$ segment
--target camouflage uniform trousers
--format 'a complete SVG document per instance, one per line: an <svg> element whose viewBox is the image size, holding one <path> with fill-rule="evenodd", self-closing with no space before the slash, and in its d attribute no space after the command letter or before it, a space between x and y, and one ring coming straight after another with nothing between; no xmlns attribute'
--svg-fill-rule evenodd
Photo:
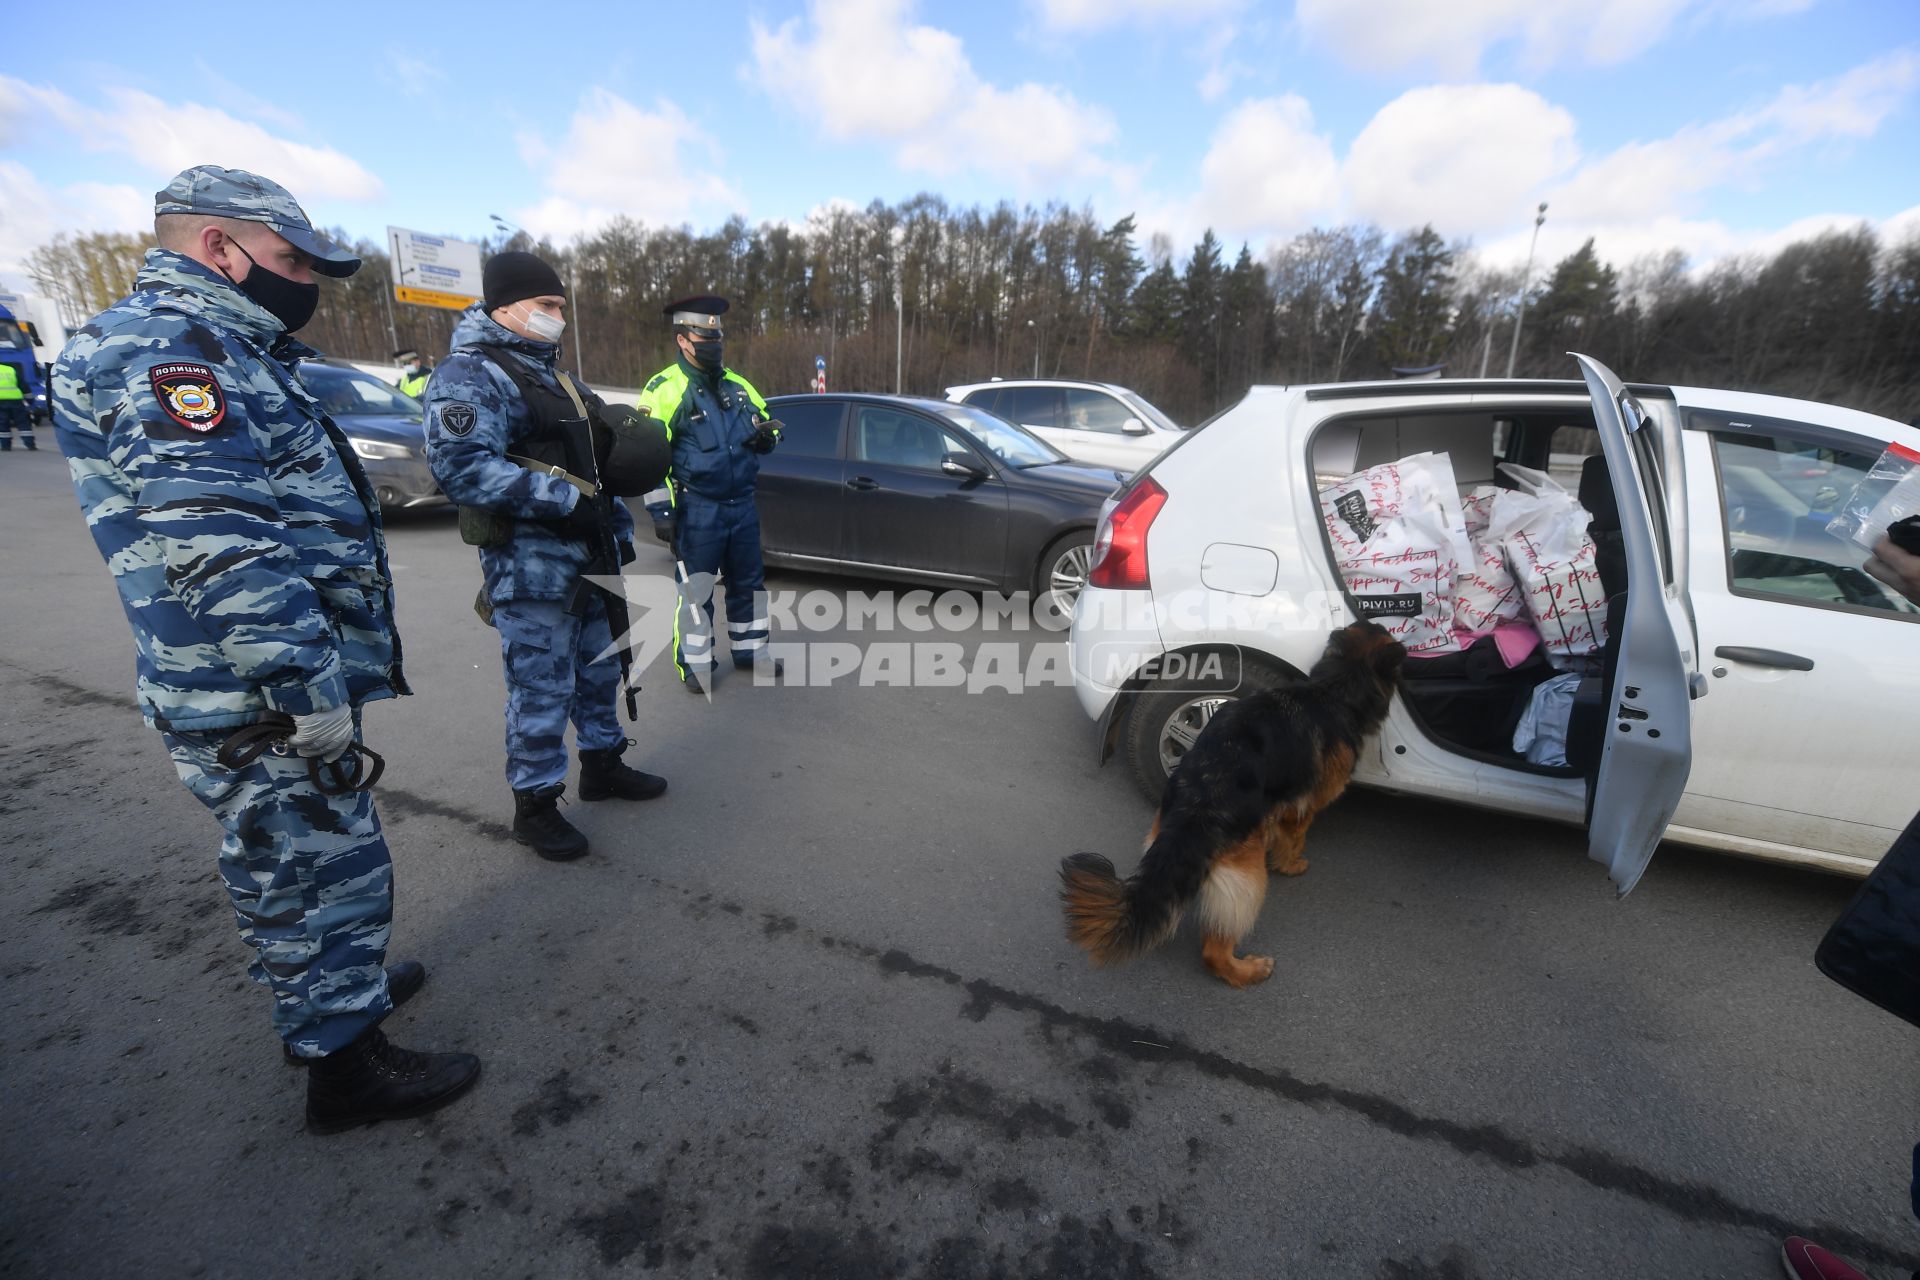
<svg viewBox="0 0 1920 1280"><path fill-rule="evenodd" d="M510 600L495 605L493 623L500 632L506 683L506 775L514 790L537 790L564 781L568 767L564 736L571 718L580 750L598 750L622 745L626 740L615 709L621 686L617 658L607 653L612 643L609 621L601 599L594 597L582 617L568 614L560 601Z"/></svg>
<svg viewBox="0 0 1920 1280"><path fill-rule="evenodd" d="M282 1038L301 1057L314 1058L343 1048L384 1017L392 1007L383 968L392 915L392 867L370 791L328 796L313 785L305 758L268 751L237 771L219 763L216 752L229 731L161 732L178 774L191 792L215 814L225 832L219 863L243 939L257 951L249 976L274 991L273 1025Z"/></svg>
<svg viewBox="0 0 1920 1280"><path fill-rule="evenodd" d="M35 448L32 416L24 399L0 400L0 451L10 451L12 447L12 435L16 429L20 432L22 443L29 449Z"/></svg>

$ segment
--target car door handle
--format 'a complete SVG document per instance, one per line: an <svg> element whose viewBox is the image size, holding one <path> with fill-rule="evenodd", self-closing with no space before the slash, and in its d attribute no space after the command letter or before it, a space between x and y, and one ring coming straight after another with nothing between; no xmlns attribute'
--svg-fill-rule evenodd
<svg viewBox="0 0 1920 1280"><path fill-rule="evenodd" d="M878 482L866 476L859 476L846 480L846 486L857 491L867 491L876 489L880 487Z"/></svg>
<svg viewBox="0 0 1920 1280"><path fill-rule="evenodd" d="M1739 646L1720 646L1715 649L1715 656L1733 661L1752 665L1799 671L1812 671L1816 664L1809 658L1773 649Z"/></svg>

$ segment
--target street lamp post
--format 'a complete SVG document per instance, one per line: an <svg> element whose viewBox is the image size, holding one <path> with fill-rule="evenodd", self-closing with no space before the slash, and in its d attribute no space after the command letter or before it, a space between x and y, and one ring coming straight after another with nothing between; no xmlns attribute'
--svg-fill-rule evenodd
<svg viewBox="0 0 1920 1280"><path fill-rule="evenodd" d="M581 321L582 301L578 289L576 268L570 258L567 284L570 304L568 322L574 336L576 371L581 379L585 380L582 343L583 325ZM496 214L489 214L491 219L501 230L526 235L531 243L533 239L530 232Z"/></svg>
<svg viewBox="0 0 1920 1280"><path fill-rule="evenodd" d="M893 254L894 298L896 306L896 378L895 395L902 394L903 382L904 285L902 255L904 236L904 228L896 226L889 237Z"/></svg>
<svg viewBox="0 0 1920 1280"><path fill-rule="evenodd" d="M1548 204L1542 201L1538 207L1526 265L1520 285L1517 316L1511 342L1506 377L1513 378L1527 301L1527 293L1539 230L1545 219Z"/></svg>
<svg viewBox="0 0 1920 1280"><path fill-rule="evenodd" d="M1032 377L1037 380L1039 376L1040 360L1040 339L1035 321L1029 318L1026 322L1027 328L1034 333L1035 341L1033 369Z"/></svg>

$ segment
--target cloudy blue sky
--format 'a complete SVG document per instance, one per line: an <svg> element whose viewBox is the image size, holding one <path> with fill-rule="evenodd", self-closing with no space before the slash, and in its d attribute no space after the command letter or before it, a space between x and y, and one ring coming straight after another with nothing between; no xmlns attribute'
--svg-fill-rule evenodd
<svg viewBox="0 0 1920 1280"><path fill-rule="evenodd" d="M1523 257L1536 203L1551 204L1540 252L1548 262L1593 234L1613 261L1676 246L1700 262L1858 219L1897 235L1920 229L1920 0L981 0L709 0L704 4L378 5L349 2L297 7L34 3L12 14L0 90L0 281L20 286L23 254L60 231L141 226L154 191L177 169L205 161L255 169L288 184L319 220L377 240L389 224L478 239L493 212L564 239L623 213L647 222L713 226L729 214L801 222L823 206L936 191L956 204L1061 200L1168 235L1179 257L1206 226L1260 248L1310 226L1369 220L1393 231L1429 222L1501 263Z"/></svg>

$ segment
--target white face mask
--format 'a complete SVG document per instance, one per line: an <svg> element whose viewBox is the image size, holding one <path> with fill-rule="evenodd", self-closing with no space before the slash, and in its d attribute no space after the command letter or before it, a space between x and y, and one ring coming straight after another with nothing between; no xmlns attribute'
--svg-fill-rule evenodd
<svg viewBox="0 0 1920 1280"><path fill-rule="evenodd" d="M523 317L522 323L529 335L536 340L549 343L558 343L567 325L564 320L542 310L535 310L530 307Z"/></svg>

